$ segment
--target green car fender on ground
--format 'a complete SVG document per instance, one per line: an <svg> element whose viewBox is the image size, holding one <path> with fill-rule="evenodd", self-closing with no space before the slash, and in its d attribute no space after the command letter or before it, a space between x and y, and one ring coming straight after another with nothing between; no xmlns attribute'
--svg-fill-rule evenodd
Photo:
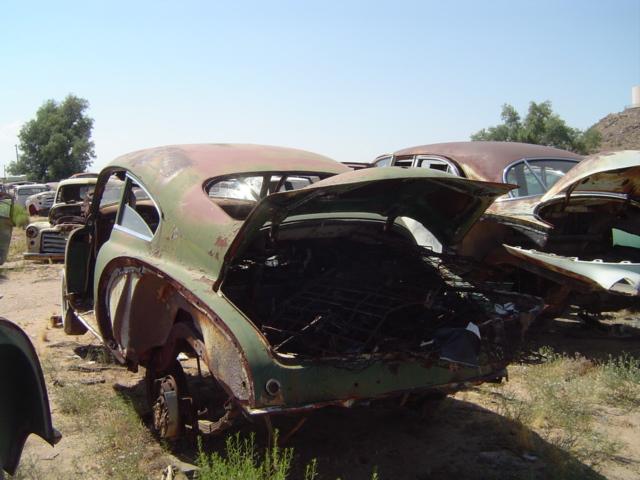
<svg viewBox="0 0 640 480"><path fill-rule="evenodd" d="M34 348L27 336L18 326L4 318L0 318L0 383L2 390L0 397L0 477L3 469L10 474L14 473L18 465L24 444L28 436L33 433L41 437L52 445L60 438L59 433L53 429L46 387L40 364Z"/></svg>

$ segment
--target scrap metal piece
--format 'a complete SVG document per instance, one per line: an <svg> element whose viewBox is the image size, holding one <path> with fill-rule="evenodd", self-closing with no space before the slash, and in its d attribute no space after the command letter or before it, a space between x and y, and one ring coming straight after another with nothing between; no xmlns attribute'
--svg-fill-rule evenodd
<svg viewBox="0 0 640 480"><path fill-rule="evenodd" d="M601 260L581 260L576 257L565 257L549 253L540 252L504 245L508 252L516 257L530 262L534 265L559 273L612 292L635 296L640 295L640 264L627 261L617 262L605 262Z"/></svg>

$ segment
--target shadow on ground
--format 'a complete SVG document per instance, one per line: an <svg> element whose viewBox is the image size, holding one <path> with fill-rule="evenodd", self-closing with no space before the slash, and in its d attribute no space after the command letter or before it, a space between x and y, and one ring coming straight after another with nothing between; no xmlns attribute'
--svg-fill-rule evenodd
<svg viewBox="0 0 640 480"><path fill-rule="evenodd" d="M572 356L579 354L591 360L600 361L605 361L611 356L618 357L623 351L634 357L640 359L640 311L624 310L617 313L604 313L598 316L586 315L574 309L567 314L560 318L536 321L527 335L527 350L535 351L544 346L552 347L556 352Z"/></svg>
<svg viewBox="0 0 640 480"><path fill-rule="evenodd" d="M404 407L399 407L399 400L378 402L365 407L321 409L308 415L306 423L281 446L294 448L295 453L291 480L303 478L304 468L313 458L318 459L319 480L337 479L350 480L370 479L375 470L383 480L471 479L535 479L560 478L602 479L603 477L565 451L548 443L534 432L495 413L471 403L448 397L439 401L408 402ZM151 415L144 397L145 387L142 381L132 387L114 386L118 393L131 401L146 424L150 425ZM245 420L228 432L248 436L253 432L259 449L266 447L269 437L264 422L258 418L252 423ZM197 453L193 443L183 440L170 445L172 453L185 462L194 463ZM301 416L272 416L272 422L282 438L299 422ZM224 453L225 435L206 438L203 443L205 451ZM523 435L527 437L527 450L521 448ZM189 376L190 386L202 380Z"/></svg>

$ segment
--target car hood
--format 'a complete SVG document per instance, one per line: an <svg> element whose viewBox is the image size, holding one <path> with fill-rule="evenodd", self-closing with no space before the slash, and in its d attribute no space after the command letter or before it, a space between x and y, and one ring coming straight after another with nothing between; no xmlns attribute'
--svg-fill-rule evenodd
<svg viewBox="0 0 640 480"><path fill-rule="evenodd" d="M47 228L51 228L52 224L48 221L36 221L38 222L33 222L29 224L27 228L29 227L33 227L37 229L39 231Z"/></svg>
<svg viewBox="0 0 640 480"><path fill-rule="evenodd" d="M632 198L640 198L640 150L626 150L614 152L600 153L586 158L570 170L548 190L541 200L542 204L563 193L569 195L574 192L590 192L624 194Z"/></svg>
<svg viewBox="0 0 640 480"><path fill-rule="evenodd" d="M512 185L469 180L433 170L391 167L368 169L348 172L327 178L302 189L269 195L257 204L243 224L226 254L225 263L238 256L253 240L267 223L274 230L289 217L333 213L362 213L379 215L391 221L397 217L409 217L421 223L444 245L451 245L460 241L475 222L496 198L516 187Z"/></svg>
<svg viewBox="0 0 640 480"><path fill-rule="evenodd" d="M57 224L60 219L64 217L80 217L82 213L83 202L76 202L74 203L60 203L56 204L50 209L49 216L49 222L53 225Z"/></svg>

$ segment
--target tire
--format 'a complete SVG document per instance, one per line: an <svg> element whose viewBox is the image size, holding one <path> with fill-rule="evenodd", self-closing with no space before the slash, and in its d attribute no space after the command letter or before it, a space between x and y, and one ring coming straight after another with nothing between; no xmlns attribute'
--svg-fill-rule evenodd
<svg viewBox="0 0 640 480"><path fill-rule="evenodd" d="M29 208L29 212L28 212L30 216L37 216L38 214L38 212L35 206L34 205L30 205Z"/></svg>

